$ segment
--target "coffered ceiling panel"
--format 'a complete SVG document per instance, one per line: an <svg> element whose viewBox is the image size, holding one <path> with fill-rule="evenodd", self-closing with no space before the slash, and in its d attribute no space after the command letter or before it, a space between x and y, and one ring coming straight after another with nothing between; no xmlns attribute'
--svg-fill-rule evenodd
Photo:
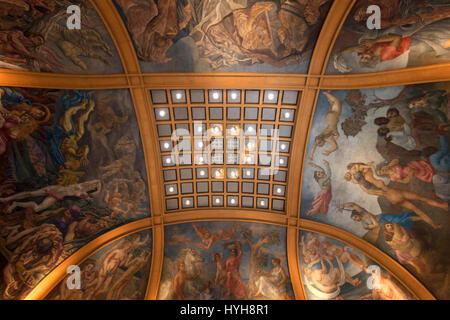
<svg viewBox="0 0 450 320"><path fill-rule="evenodd" d="M329 0L297 1L276 0L272 1L244 0L181 0L155 1L117 0L115 2L126 24L134 43L143 72L240 72L307 73L314 45L331 3Z"/></svg>
<svg viewBox="0 0 450 320"><path fill-rule="evenodd" d="M408 1L400 0L358 0L349 15L336 41L327 69L329 74L374 72L450 62L450 3L446 0ZM372 5L377 5L380 9L381 22L380 29L373 28L369 29L367 25L367 19L374 14L373 10L369 15L367 8Z"/></svg>
<svg viewBox="0 0 450 320"><path fill-rule="evenodd" d="M88 1L48 0L39 1L23 0L12 1L8 0L1 0L0 5L0 68L46 72L78 74L121 73L123 69L118 54L105 26L93 7ZM72 25L72 20L70 12L77 12L68 9L74 4L80 11L80 29L68 29L67 24Z"/></svg>

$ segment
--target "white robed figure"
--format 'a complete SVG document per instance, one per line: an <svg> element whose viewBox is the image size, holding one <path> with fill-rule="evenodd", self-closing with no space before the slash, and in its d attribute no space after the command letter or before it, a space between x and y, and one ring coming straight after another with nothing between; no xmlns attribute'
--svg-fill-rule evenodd
<svg viewBox="0 0 450 320"><path fill-rule="evenodd" d="M276 258L272 258L272 263L274 267L269 273L265 274L260 270L258 273L261 274L259 278L255 283L256 289L255 297L264 297L268 299L281 300L286 298L286 289L285 285L287 281L287 276L285 270L282 268L280 259Z"/></svg>

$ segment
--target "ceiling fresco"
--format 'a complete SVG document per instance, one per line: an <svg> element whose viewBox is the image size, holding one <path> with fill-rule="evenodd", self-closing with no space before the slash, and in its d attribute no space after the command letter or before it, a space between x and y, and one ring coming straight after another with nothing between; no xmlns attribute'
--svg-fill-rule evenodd
<svg viewBox="0 0 450 320"><path fill-rule="evenodd" d="M322 91L317 104L311 131L303 183L301 216L306 219L312 219L342 228L359 236L391 255L421 279L438 297L449 298L450 293L446 285L450 264L448 258L449 225L448 221L449 181L448 173L450 168L448 145L449 133L449 105L448 96L450 82L419 85L344 91Z"/></svg>
<svg viewBox="0 0 450 320"><path fill-rule="evenodd" d="M27 70L41 72L70 73L119 73L123 72L122 66L114 45L102 21L93 7L88 1L48 0L37 1L27 0L0 0L0 68L16 70ZM66 25L70 15L66 11L70 5L78 5L81 13L81 29L75 29L69 30Z"/></svg>
<svg viewBox="0 0 450 320"><path fill-rule="evenodd" d="M143 72L238 72L303 73L307 72L314 45L324 19L331 4L330 0L279 0L269 1L247 0L178 0L158 1L114 0L132 37Z"/></svg>
<svg viewBox="0 0 450 320"><path fill-rule="evenodd" d="M310 232L305 232L301 231L300 236L299 249L303 281L306 288L306 294L309 300L411 300L412 296L387 272L360 252L336 240Z"/></svg>
<svg viewBox="0 0 450 320"><path fill-rule="evenodd" d="M207 222L205 223L191 223L166 227L165 238L165 254L158 299L165 300L173 299L178 300L190 299L199 300L237 300L241 299L264 300L289 300L294 299L287 266L286 245L286 229L282 227L253 223Z"/></svg>
<svg viewBox="0 0 450 320"><path fill-rule="evenodd" d="M358 0L348 17L336 41L327 70L329 74L374 72L450 62L450 5L447 0L408 1L404 0ZM365 24L369 16L366 12L368 5L378 5L381 10L381 28L369 30Z"/></svg>
<svg viewBox="0 0 450 320"><path fill-rule="evenodd" d="M148 194L146 190L146 172L139 133L128 90L84 91L0 87L2 126L0 133L0 153L1 177L0 204L2 209L0 238L2 279L0 288L3 299L20 299L40 281L43 277L68 256L99 235L120 225L149 216ZM38 251L39 259L29 259L29 255Z"/></svg>
<svg viewBox="0 0 450 320"><path fill-rule="evenodd" d="M46 298L49 300L143 300L147 287L151 261L152 239L152 234L151 229L132 235L116 241L95 253L80 265L81 279L80 288L68 289L67 283L71 281L69 273L65 278Z"/></svg>
<svg viewBox="0 0 450 320"><path fill-rule="evenodd" d="M449 204L450 26L450 0L437 0L69 0L0 0L0 300L99 300L450 300ZM368 30L366 7L376 4L381 9L380 29ZM81 29L68 29L72 4L81 10Z"/></svg>

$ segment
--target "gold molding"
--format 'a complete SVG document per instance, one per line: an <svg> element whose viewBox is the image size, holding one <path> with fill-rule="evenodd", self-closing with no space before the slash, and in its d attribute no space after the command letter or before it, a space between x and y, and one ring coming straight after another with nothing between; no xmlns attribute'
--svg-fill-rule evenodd
<svg viewBox="0 0 450 320"><path fill-rule="evenodd" d="M426 300L436 300L436 298L427 290L425 286L398 262L388 255L373 245L365 241L357 236L346 231L332 226L317 222L308 220L302 220L299 230L317 233L336 239L360 251L387 271L417 299Z"/></svg>
<svg viewBox="0 0 450 320"><path fill-rule="evenodd" d="M116 228L102 235L91 241L77 251L65 260L49 273L27 296L24 300L43 300L64 278L67 275L66 270L71 265L80 265L91 256L111 243L134 233L142 231L151 228L152 223L150 217L145 219L139 220Z"/></svg>
<svg viewBox="0 0 450 320"><path fill-rule="evenodd" d="M289 220L287 215L270 213L256 210L238 209L225 209L207 209L192 211L184 211L181 213L172 213L164 215L164 226L168 225L201 221L242 221L259 223L272 224L280 226L287 226Z"/></svg>
<svg viewBox="0 0 450 320"><path fill-rule="evenodd" d="M310 63L309 75L323 75L327 66L329 58L334 46L336 40L347 17L356 1L357 0L335 0L333 3L326 18L316 43Z"/></svg>
<svg viewBox="0 0 450 320"><path fill-rule="evenodd" d="M337 75L327 75L322 78L321 89L346 89L367 88L371 88L391 86L408 85L412 84L433 82L450 81L450 63L446 63L435 65L418 67L372 73Z"/></svg>
<svg viewBox="0 0 450 320"><path fill-rule="evenodd" d="M287 232L287 258L289 270L290 277L294 293L296 300L307 300L303 284L301 272L301 267L299 262L298 241L298 237L299 233L296 227L288 227Z"/></svg>
<svg viewBox="0 0 450 320"><path fill-rule="evenodd" d="M159 288L160 281L162 273L163 266L164 260L164 225L158 225L153 227L153 240L154 245L152 254L152 258L151 271L149 277L145 299L146 300L156 300Z"/></svg>
<svg viewBox="0 0 450 320"><path fill-rule="evenodd" d="M144 84L146 88L153 89L166 89L170 87L172 89L194 89L198 88L203 89L235 89L244 88L248 89L299 90L305 87L307 75L297 74L273 74L257 73L253 74L245 73L163 73L148 74L143 74Z"/></svg>
<svg viewBox="0 0 450 320"><path fill-rule="evenodd" d="M4 86L19 87L41 88L48 89L77 89L81 90L94 89L115 89L128 87L127 75L121 74L93 75L58 74L38 72L15 71L15 70L0 69L0 85Z"/></svg>
<svg viewBox="0 0 450 320"><path fill-rule="evenodd" d="M106 0L89 0L97 12L107 29L115 45L122 62L123 69L126 74L141 74L140 65L135 52L134 46L130 37L128 31L121 18L112 0L104 1Z"/></svg>

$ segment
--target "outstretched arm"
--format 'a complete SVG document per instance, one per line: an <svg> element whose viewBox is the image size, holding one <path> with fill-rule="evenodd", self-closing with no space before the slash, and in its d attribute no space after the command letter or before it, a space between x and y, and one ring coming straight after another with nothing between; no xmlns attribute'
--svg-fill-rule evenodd
<svg viewBox="0 0 450 320"><path fill-rule="evenodd" d="M203 239L203 234L199 229L195 223L192 224L192 225L198 236L202 239Z"/></svg>
<svg viewBox="0 0 450 320"><path fill-rule="evenodd" d="M318 145L317 141L315 141L312 148L310 152L309 160L313 161L314 159L314 155Z"/></svg>
<svg viewBox="0 0 450 320"><path fill-rule="evenodd" d="M363 52L370 47L362 45L358 45L356 46L349 47L343 50L339 53L340 55L345 54L353 53L354 52L359 53Z"/></svg>
<svg viewBox="0 0 450 320"><path fill-rule="evenodd" d="M376 190L370 190L368 189L364 186L360 184L359 183L360 188L365 192L368 194L373 195L379 196L383 196L383 192Z"/></svg>
<svg viewBox="0 0 450 320"><path fill-rule="evenodd" d="M349 203L345 203L338 208L341 210L341 211L348 207L355 209L353 210L362 211L363 209L363 208L357 204L353 202L347 202Z"/></svg>

